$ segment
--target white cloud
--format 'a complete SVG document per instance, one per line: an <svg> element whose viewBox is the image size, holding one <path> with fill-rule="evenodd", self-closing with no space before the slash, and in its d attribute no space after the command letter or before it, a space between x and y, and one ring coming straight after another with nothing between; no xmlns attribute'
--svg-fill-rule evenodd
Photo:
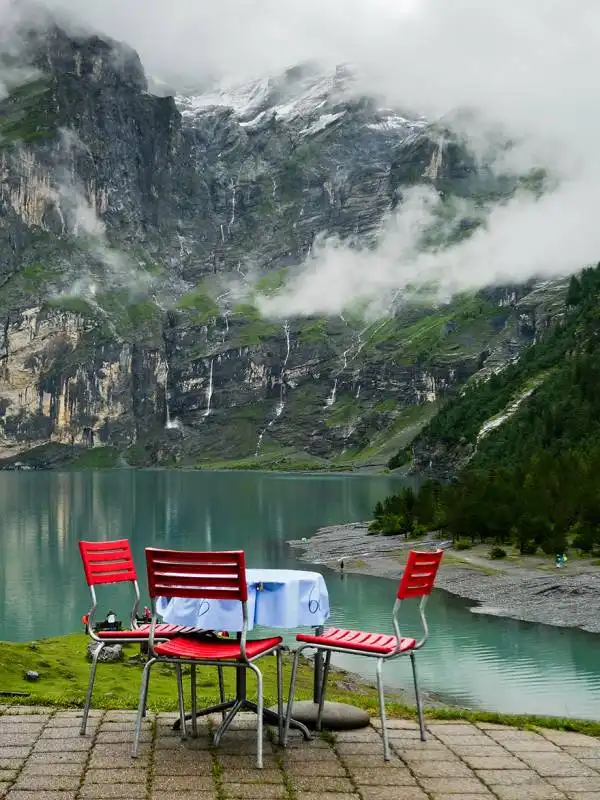
<svg viewBox="0 0 600 800"><path fill-rule="evenodd" d="M429 217L427 193L416 191L398 217L388 220L379 249L353 253L338 242L323 242L288 294L265 302L265 309L277 314L337 311L351 298L375 300L416 282L439 281L442 297L452 291L538 275L551 276L572 271L600 257L600 227L595 206L600 195L600 46L600 4L595 0L579 0L575 6L568 0L450 0L309 0L222 0L218 3L207 0L101 0L62 0L61 5L109 34L138 48L149 73L170 79L174 74L191 83L203 83L211 74L233 78L260 77L306 59L354 63L365 89L385 95L389 103L411 108L435 118L461 108L472 108L485 123L524 140L515 155L521 166L548 166L561 180L554 192L538 201L522 196L492 211L486 228L461 244L436 254L415 254L414 241Z"/></svg>

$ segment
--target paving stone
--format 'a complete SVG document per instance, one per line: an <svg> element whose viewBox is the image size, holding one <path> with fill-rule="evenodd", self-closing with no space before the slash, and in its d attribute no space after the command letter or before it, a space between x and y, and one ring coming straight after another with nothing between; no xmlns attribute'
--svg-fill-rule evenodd
<svg viewBox="0 0 600 800"><path fill-rule="evenodd" d="M25 766L21 774L24 775L73 776L81 776L85 767L85 763L38 763L38 759L31 759Z"/></svg>
<svg viewBox="0 0 600 800"><path fill-rule="evenodd" d="M94 768L88 768L85 774L85 780L86 784L107 783L116 783L143 784L147 783L147 775L146 770L134 769L124 770L126 769Z"/></svg>
<svg viewBox="0 0 600 800"><path fill-rule="evenodd" d="M67 727L46 727L35 736L33 737L34 739L41 734L42 739L59 739L63 740L68 739L82 739L78 726L71 726ZM95 732L93 726L88 726L86 729L86 736L92 737Z"/></svg>
<svg viewBox="0 0 600 800"><path fill-rule="evenodd" d="M303 776L305 775L335 777L344 777L346 772L342 764L338 762L330 762L325 761L321 762L293 762L285 765L286 772L291 775Z"/></svg>
<svg viewBox="0 0 600 800"><path fill-rule="evenodd" d="M560 748L542 737L528 739L508 739L500 743L504 748L516 754L531 752L555 753L557 754L561 753Z"/></svg>
<svg viewBox="0 0 600 800"><path fill-rule="evenodd" d="M238 769L251 769L256 767L256 755L248 756L244 755L237 758L230 756L222 756L218 753L218 762L225 771L235 771ZM277 762L272 754L265 752L263 755L263 766L274 769L278 767Z"/></svg>
<svg viewBox="0 0 600 800"><path fill-rule="evenodd" d="M482 733L476 735L455 736L455 735L444 737L438 736L441 742L452 749L456 747L475 746L491 746L492 743L489 738Z"/></svg>
<svg viewBox="0 0 600 800"><path fill-rule="evenodd" d="M82 800L140 800L140 786L127 784L126 783L109 785L110 784L89 784L85 782L79 791L78 797ZM145 797L145 789L143 794Z"/></svg>
<svg viewBox="0 0 600 800"><path fill-rule="evenodd" d="M408 762L439 761L455 762L459 760L458 756L448 749L438 750L430 750L426 749L418 750L393 748L400 758Z"/></svg>
<svg viewBox="0 0 600 800"><path fill-rule="evenodd" d="M240 768L226 774L225 779L233 782L246 783L280 783L283 779L281 769L269 768L257 769L255 762L251 766Z"/></svg>
<svg viewBox="0 0 600 800"><path fill-rule="evenodd" d="M379 739L379 742L362 743L358 742L343 742L336 745L336 749L341 755L350 754L382 755L383 751L383 741Z"/></svg>
<svg viewBox="0 0 600 800"><path fill-rule="evenodd" d="M596 747L576 747L564 746L561 751L568 753L568 754L580 759L600 759L600 746Z"/></svg>
<svg viewBox="0 0 600 800"><path fill-rule="evenodd" d="M12 722L3 724L0 716L0 735L2 736L16 734L28 734L39 735L41 731L49 727L43 723L31 723L27 720L23 721L23 718L20 718L19 722Z"/></svg>
<svg viewBox="0 0 600 800"><path fill-rule="evenodd" d="M527 753L522 756L523 761L538 773L541 777L548 777L595 776L595 772L575 759L567 755L559 754Z"/></svg>
<svg viewBox="0 0 600 800"><path fill-rule="evenodd" d="M373 768L373 757L362 755L343 756L343 762L348 769L354 772L367 768ZM377 768L385 770L403 768L406 766L405 762L396 756L392 752L390 760L386 762L382 759Z"/></svg>
<svg viewBox="0 0 600 800"><path fill-rule="evenodd" d="M3 749L7 747L24 747L31 748L38 738L39 737L39 733L37 734L0 734L0 749Z"/></svg>
<svg viewBox="0 0 600 800"><path fill-rule="evenodd" d="M351 742L366 743L373 742L379 744L382 742L382 736L374 729L370 727L354 731L341 731L335 733L335 737L336 743L344 743Z"/></svg>
<svg viewBox="0 0 600 800"><path fill-rule="evenodd" d="M154 776L203 776L212 775L212 765L206 762L190 761L185 762L166 763L154 766Z"/></svg>
<svg viewBox="0 0 600 800"><path fill-rule="evenodd" d="M88 765L89 769L99 769L103 770L112 769L117 770L140 771L144 772L148 769L149 761L147 757L132 759L130 754L119 756L121 757L109 756L97 756L92 752Z"/></svg>
<svg viewBox="0 0 600 800"><path fill-rule="evenodd" d="M418 730L419 728L418 723L412 720L398 719L387 719L387 728L390 730L397 729ZM375 729L382 729L382 724L380 718L375 718L371 720L371 726Z"/></svg>
<svg viewBox="0 0 600 800"><path fill-rule="evenodd" d="M8 792L6 796L9 800L75 800L76 793L72 791L38 791L33 794L29 791L15 790L13 789Z"/></svg>
<svg viewBox="0 0 600 800"><path fill-rule="evenodd" d="M16 770L20 769L26 759L0 759L0 770Z"/></svg>
<svg viewBox="0 0 600 800"><path fill-rule="evenodd" d="M579 757L579 759L582 763L600 773L600 758L585 758Z"/></svg>
<svg viewBox="0 0 600 800"><path fill-rule="evenodd" d="M45 764L68 763L85 764L89 755L89 751L68 751L63 753L55 752L34 752L29 763Z"/></svg>
<svg viewBox="0 0 600 800"><path fill-rule="evenodd" d="M541 729L541 732L544 737L560 747L566 746L573 747L600 747L600 739L582 734L563 731L558 731L547 729Z"/></svg>
<svg viewBox="0 0 600 800"><path fill-rule="evenodd" d="M419 781L425 791L431 793L444 793L465 795L470 794L485 793L487 790L483 783L476 778L439 778L421 778Z"/></svg>
<svg viewBox="0 0 600 800"><path fill-rule="evenodd" d="M188 792L179 792L177 795L177 800L216 800L217 796L216 792L199 792L192 791ZM151 796L151 800L173 800L172 795L167 792L159 791L157 792L152 792ZM135 800L140 800L139 796Z"/></svg>
<svg viewBox="0 0 600 800"><path fill-rule="evenodd" d="M342 778L320 777L318 781L318 787L320 791L327 792L338 792L353 793L355 790L351 781L347 778ZM295 788L302 791L314 790L315 786L315 779L307 776L305 777L295 777L292 781Z"/></svg>
<svg viewBox="0 0 600 800"><path fill-rule="evenodd" d="M471 745L463 746L453 746L452 751L458 756L463 759L489 757L510 757L510 754L501 746L492 744L489 746L475 746Z"/></svg>
<svg viewBox="0 0 600 800"><path fill-rule="evenodd" d="M531 770L527 769L512 770L508 769L496 770L476 770L476 774L486 785L493 786L499 785L510 786L537 783L546 783L536 773Z"/></svg>
<svg viewBox="0 0 600 800"><path fill-rule="evenodd" d="M466 735L482 735L475 725L467 722L463 723L457 723L453 721L440 721L433 723L428 723L426 727L428 731L437 735L442 735L446 736L453 735L461 736Z"/></svg>
<svg viewBox="0 0 600 800"><path fill-rule="evenodd" d="M35 745L34 752L40 753L43 752L65 752L86 751L90 749L91 743L86 737L79 737L78 738L68 739L63 738L59 739L39 739Z"/></svg>
<svg viewBox="0 0 600 800"><path fill-rule="evenodd" d="M61 775L57 776L45 775L21 775L18 779L15 785L15 789L35 792L46 791L74 791L78 789L80 782L80 777L76 775Z"/></svg>
<svg viewBox="0 0 600 800"><path fill-rule="evenodd" d="M464 757L464 761L473 769L480 770L517 770L521 769L526 770L528 769L527 765L518 759L507 754L503 757L484 757L468 756Z"/></svg>
<svg viewBox="0 0 600 800"><path fill-rule="evenodd" d="M600 776L594 777L573 777L547 778L547 782L551 784L562 791L569 793L584 792L595 792L597 797L600 797Z"/></svg>
<svg viewBox="0 0 600 800"><path fill-rule="evenodd" d="M417 777L464 777L466 778L473 777L473 774L467 766L459 761L451 762L445 762L423 761L421 762L416 762L411 765L411 769Z"/></svg>
<svg viewBox="0 0 600 800"><path fill-rule="evenodd" d="M0 759L26 758L29 754L31 750L31 746L27 746L13 747L6 746L4 747L0 747Z"/></svg>
<svg viewBox="0 0 600 800"><path fill-rule="evenodd" d="M337 758L334 751L329 747L325 752L323 749L313 750L308 749L305 751L300 749L294 750L287 749L279 752L284 761L289 762L309 762L307 761L319 762L328 759L337 763ZM362 755L362 750L351 754ZM371 757L373 751L368 751L368 755ZM344 757L349 753L344 752ZM382 750L376 752L382 752Z"/></svg>
<svg viewBox="0 0 600 800"><path fill-rule="evenodd" d="M408 769L391 769L387 770L371 769L356 770L351 772L353 779L357 785L364 786L401 786L416 785L416 781Z"/></svg>
<svg viewBox="0 0 600 800"><path fill-rule="evenodd" d="M16 779L20 771L16 769L14 770L4 770L0 771L0 783L12 782Z"/></svg>
<svg viewBox="0 0 600 800"><path fill-rule="evenodd" d="M356 793L347 793L314 792L302 792L301 796L301 800L360 800L361 796ZM403 796L395 792L394 796L394 800L406 800ZM377 800L377 799L362 793L363 800ZM413 795L414 800L427 800L427 798L422 798ZM390 800L389 791L386 800Z"/></svg>
<svg viewBox="0 0 600 800"><path fill-rule="evenodd" d="M364 800L428 800L427 795L419 788L415 786L399 786L394 788L392 793L389 787L380 786L378 787L361 787L361 795ZM331 800L349 800L349 798L358 798L358 795L330 795ZM315 794L311 796L316 800L321 796ZM302 794L302 800L306 800L307 794ZM462 800L468 800L468 798L462 798Z"/></svg>
<svg viewBox="0 0 600 800"><path fill-rule="evenodd" d="M434 793L432 796L432 800L491 800L493 796L489 793L482 793L463 795L441 793Z"/></svg>
<svg viewBox="0 0 600 800"><path fill-rule="evenodd" d="M156 776L152 783L152 789L154 792L158 791L169 792L179 794L179 792L192 790L205 791L213 791L215 787L212 775L198 775L193 777L187 776Z"/></svg>
<svg viewBox="0 0 600 800"><path fill-rule="evenodd" d="M248 800L268 800L271 798L278 800L280 798L287 798L288 794L285 786L282 782L280 785L272 784L231 783L224 781L222 785L225 795L232 798L248 798ZM321 798L325 795L321 794Z"/></svg>
<svg viewBox="0 0 600 800"><path fill-rule="evenodd" d="M539 784L529 784L518 786L494 786L494 792L500 800L565 800L565 794L548 784L541 783Z"/></svg>
<svg viewBox="0 0 600 800"><path fill-rule="evenodd" d="M0 798L2 798L6 797L8 791L12 785L10 782L0 781Z"/></svg>

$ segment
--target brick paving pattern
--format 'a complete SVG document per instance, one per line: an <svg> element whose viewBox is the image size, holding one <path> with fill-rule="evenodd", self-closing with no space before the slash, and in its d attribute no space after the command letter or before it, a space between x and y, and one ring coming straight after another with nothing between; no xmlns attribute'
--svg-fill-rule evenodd
<svg viewBox="0 0 600 800"><path fill-rule="evenodd" d="M254 718L242 715L215 750L210 743L210 733L219 720L208 718L199 727L199 737L183 742L171 728L175 714L152 715L145 721L139 760L130 759L134 712L91 712L87 736L81 737L78 732L80 712L10 706L0 708L0 797L16 800L193 800L420 800L598 800L600 796L600 739L552 730L524 731L499 725L433 721L428 725L429 742L421 743L416 724L402 720L390 721L393 760L385 764L378 720L367 729L315 738L311 743L292 737L286 751L277 746L271 731L265 733L264 770L256 770Z"/></svg>

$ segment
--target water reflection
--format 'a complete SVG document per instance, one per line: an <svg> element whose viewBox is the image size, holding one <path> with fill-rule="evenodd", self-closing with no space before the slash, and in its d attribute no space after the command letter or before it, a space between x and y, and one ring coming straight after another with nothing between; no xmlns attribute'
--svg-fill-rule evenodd
<svg viewBox="0 0 600 800"><path fill-rule="evenodd" d="M249 566L287 567L299 564L285 541L311 534L318 526L367 518L374 504L398 485L392 478L361 476L299 476L246 473L125 471L89 473L0 473L0 598L4 612L0 618L0 640L26 640L76 629L89 601L77 549L78 538L101 539L130 538L145 595L144 547L149 545L204 549L245 548ZM437 591L430 600L431 639L419 660L423 688L466 704L515 712L547 713L600 718L600 664L596 656L597 636L468 613L468 603ZM350 627L391 631L391 611L395 587L391 581L324 570L335 622ZM130 600L125 590L99 592L100 613L106 613L109 603L124 617ZM388 684L393 687L411 687L409 663L400 660L387 669ZM341 659L344 666L372 677L373 665L368 659ZM403 633L418 632L416 610L406 606Z"/></svg>

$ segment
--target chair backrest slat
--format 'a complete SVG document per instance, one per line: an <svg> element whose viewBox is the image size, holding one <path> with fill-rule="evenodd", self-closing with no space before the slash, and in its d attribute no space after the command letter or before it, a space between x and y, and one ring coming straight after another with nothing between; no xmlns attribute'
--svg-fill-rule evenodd
<svg viewBox="0 0 600 800"><path fill-rule="evenodd" d="M79 541L79 547L88 586L131 581L137 581L137 576L128 539L117 540L100 542Z"/></svg>
<svg viewBox="0 0 600 800"><path fill-rule="evenodd" d="M439 549L431 552L423 551L410 551L399 585L396 599L401 600L429 595L433 588L444 550Z"/></svg>
<svg viewBox="0 0 600 800"><path fill-rule="evenodd" d="M179 551L151 548L146 548L148 574L149 595L154 598L159 596L210 599L226 599L247 602L247 587L244 551L227 551L205 552Z"/></svg>

